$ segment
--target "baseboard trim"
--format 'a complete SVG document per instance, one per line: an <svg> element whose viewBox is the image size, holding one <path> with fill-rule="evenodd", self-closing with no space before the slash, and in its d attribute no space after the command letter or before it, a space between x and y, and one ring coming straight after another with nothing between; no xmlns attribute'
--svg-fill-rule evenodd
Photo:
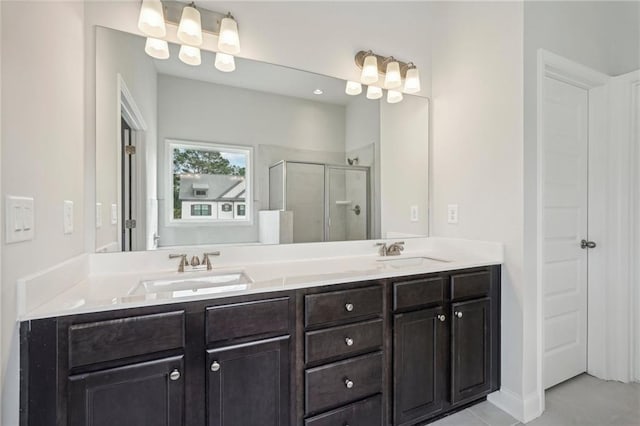
<svg viewBox="0 0 640 426"><path fill-rule="evenodd" d="M507 413L521 422L526 423L540 416L543 411L540 398L536 392L532 393L523 399L513 391L503 388L498 391L490 394L486 397L488 401Z"/></svg>

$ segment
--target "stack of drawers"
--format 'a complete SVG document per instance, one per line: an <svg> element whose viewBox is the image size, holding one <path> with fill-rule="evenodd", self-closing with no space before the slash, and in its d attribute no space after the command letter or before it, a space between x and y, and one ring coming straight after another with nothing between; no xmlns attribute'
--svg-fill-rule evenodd
<svg viewBox="0 0 640 426"><path fill-rule="evenodd" d="M380 284L357 289L305 295L305 426L374 426L382 424L383 352L383 293Z"/></svg>

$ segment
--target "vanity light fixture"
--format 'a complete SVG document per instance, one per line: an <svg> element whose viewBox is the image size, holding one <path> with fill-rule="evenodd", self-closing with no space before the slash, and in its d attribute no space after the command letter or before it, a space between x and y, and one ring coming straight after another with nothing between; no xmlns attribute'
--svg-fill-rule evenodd
<svg viewBox="0 0 640 426"><path fill-rule="evenodd" d="M177 36L180 41L191 46L200 46L203 40L202 31L201 14L196 8L193 2L188 6L184 7L182 13L177 33Z"/></svg>
<svg viewBox="0 0 640 426"><path fill-rule="evenodd" d="M373 100L382 98L383 94L383 89L377 86L368 86L367 90L366 95L367 98Z"/></svg>
<svg viewBox="0 0 640 426"><path fill-rule="evenodd" d="M388 90L387 93L387 102L391 104L400 103L403 99L403 93L395 90Z"/></svg>
<svg viewBox="0 0 640 426"><path fill-rule="evenodd" d="M167 41L160 39L148 37L145 44L145 52L150 56L156 59L162 59L160 60L168 59L170 55Z"/></svg>
<svg viewBox="0 0 640 426"><path fill-rule="evenodd" d="M194 66L197 66L201 64L201 53L199 48L191 46L185 45L181 45L179 53L179 58L183 63Z"/></svg>
<svg viewBox="0 0 640 426"><path fill-rule="evenodd" d="M400 63L391 56L387 61L385 77L384 83L384 87L388 89L396 89L402 85L402 78L400 72Z"/></svg>
<svg viewBox="0 0 640 426"><path fill-rule="evenodd" d="M232 55L238 54L240 51L240 43L237 23L231 13L229 13L221 20L218 41L218 47L219 51Z"/></svg>
<svg viewBox="0 0 640 426"><path fill-rule="evenodd" d="M387 102L392 103L397 103L403 100L402 92L411 94L420 92L421 88L420 78L418 69L413 62L406 62L400 61L391 56L381 56L369 50L367 51L359 51L355 56L356 65L361 69L360 79L362 83L368 85L366 95L368 99L380 99L384 94L381 86L387 89ZM349 87L352 82L348 81L346 91L349 94ZM375 85L381 78L384 84L379 83Z"/></svg>
<svg viewBox="0 0 640 426"><path fill-rule="evenodd" d="M166 30L163 6L160 0L143 0L140 11L138 22L138 27L145 35L156 38L166 37Z"/></svg>
<svg viewBox="0 0 640 426"><path fill-rule="evenodd" d="M223 72L231 72L235 70L235 60L233 55L227 54L223 52L217 52L215 59L215 68Z"/></svg>
<svg viewBox="0 0 640 426"><path fill-rule="evenodd" d="M345 93L353 96L358 95L363 92L362 91L362 87L361 83L356 82L352 81L347 81L346 86Z"/></svg>
<svg viewBox="0 0 640 426"><path fill-rule="evenodd" d="M180 60L187 64L196 66L201 64L201 53L200 48L211 51L216 52L215 68L223 72L231 72L236 69L234 56L240 52L240 41L237 22L230 12L225 14L204 9L199 10L193 1L187 5L184 1L169 0L143 0L139 15L138 28L148 37L145 46L145 52L150 56L156 59L168 59L169 53L166 24L173 28L181 46L179 56ZM204 33L210 34L217 37L217 44L213 45L205 39Z"/></svg>

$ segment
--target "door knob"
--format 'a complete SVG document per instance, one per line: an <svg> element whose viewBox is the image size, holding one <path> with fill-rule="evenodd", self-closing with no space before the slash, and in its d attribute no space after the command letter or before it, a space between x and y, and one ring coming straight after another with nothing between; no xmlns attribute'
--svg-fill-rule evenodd
<svg viewBox="0 0 640 426"><path fill-rule="evenodd" d="M446 320L446 316L442 314L438 315L437 317L440 322L444 322Z"/></svg>
<svg viewBox="0 0 640 426"><path fill-rule="evenodd" d="M350 389L354 387L354 382L347 378L344 381L346 388Z"/></svg>
<svg viewBox="0 0 640 426"><path fill-rule="evenodd" d="M214 361L211 365L211 371L215 372L219 371L221 366L220 365L217 361Z"/></svg>
<svg viewBox="0 0 640 426"><path fill-rule="evenodd" d="M355 341L351 338L347 337L346 339L345 337L345 344L348 346L353 346L354 342Z"/></svg>
<svg viewBox="0 0 640 426"><path fill-rule="evenodd" d="M590 248L588 249L594 248L596 247L596 243L593 241L588 241L584 239L580 241L582 242L581 243L580 247L583 249L585 249Z"/></svg>
<svg viewBox="0 0 640 426"><path fill-rule="evenodd" d="M170 380L175 381L177 381L181 376L181 375L178 369L174 369L170 374L169 376Z"/></svg>
<svg viewBox="0 0 640 426"><path fill-rule="evenodd" d="M454 315L458 318L462 318L463 317L463 313L459 311L457 313L456 311Z"/></svg>
<svg viewBox="0 0 640 426"><path fill-rule="evenodd" d="M354 305L352 303L349 303L345 304L345 310L348 312L352 312L354 309Z"/></svg>

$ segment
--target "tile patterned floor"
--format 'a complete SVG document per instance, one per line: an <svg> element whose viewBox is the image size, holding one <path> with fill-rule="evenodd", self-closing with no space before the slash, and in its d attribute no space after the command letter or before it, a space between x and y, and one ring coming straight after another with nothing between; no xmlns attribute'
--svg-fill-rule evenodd
<svg viewBox="0 0 640 426"><path fill-rule="evenodd" d="M542 416L528 423L527 426L640 426L640 384L636 383L630 384L600 380L586 374L584 374L549 389L546 393L546 409ZM431 424L433 426L507 426L522 425L518 421L488 402L485 401L448 417L442 419Z"/></svg>

